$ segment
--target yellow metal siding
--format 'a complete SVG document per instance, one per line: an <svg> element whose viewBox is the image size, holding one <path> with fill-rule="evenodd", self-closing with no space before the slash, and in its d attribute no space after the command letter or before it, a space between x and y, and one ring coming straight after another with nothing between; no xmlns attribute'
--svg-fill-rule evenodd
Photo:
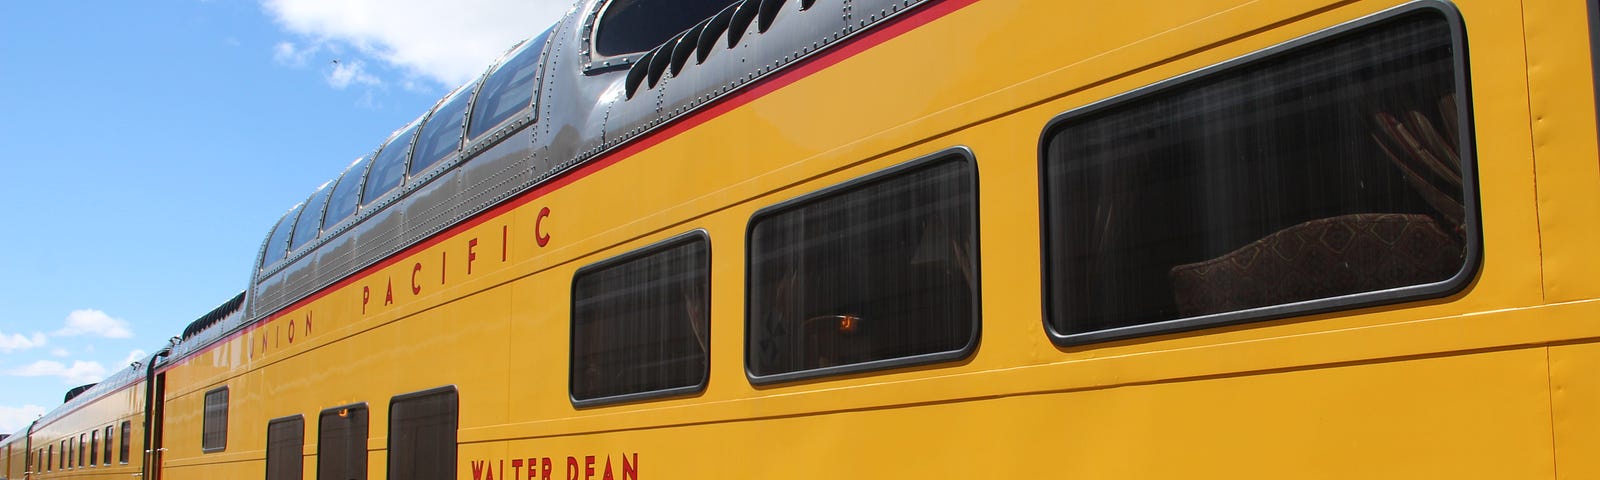
<svg viewBox="0 0 1600 480"><path fill-rule="evenodd" d="M317 411L360 401L370 405L369 476L385 477L389 397L443 385L457 385L461 397L458 478L474 478L474 467L509 475L512 460L552 458L556 478L566 478L568 463L637 461L641 478L987 477L1192 478L1589 478L1596 401L1598 355L1590 344L1545 346L1600 338L1591 251L1597 168L1593 101L1580 3L1528 0L1526 9L1509 2L1458 2L1467 30L1485 251L1478 277L1463 292L1447 298L1065 348L1049 343L1041 319L1037 142L1044 125L1061 113L1383 10L1398 2L1189 1L1166 4L988 0L973 4L701 124L622 161L396 260L168 371L167 479L259 477L269 418L306 414L307 470L314 470ZM749 217L764 207L957 145L972 149L978 164L983 322L981 345L968 359L946 363L753 388L744 375L744 239ZM705 229L712 241L711 380L701 394L578 410L567 399L570 287L576 269L693 229ZM202 455L199 446L204 392L221 385L231 388L227 451Z"/></svg>

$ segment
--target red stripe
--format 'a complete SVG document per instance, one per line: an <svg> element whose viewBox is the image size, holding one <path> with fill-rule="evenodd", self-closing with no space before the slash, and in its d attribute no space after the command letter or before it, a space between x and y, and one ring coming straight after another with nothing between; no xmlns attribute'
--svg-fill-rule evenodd
<svg viewBox="0 0 1600 480"><path fill-rule="evenodd" d="M733 95L721 98L689 115L673 121L599 158L588 162L550 181L434 235L305 298L225 338L218 343L230 341L282 317L282 313L303 307L333 292L348 286L421 251L555 191L769 94L899 36L974 3L979 0L932 0L919 10L893 18L863 34L845 39L842 44L807 58L776 74L759 80ZM202 351L186 356L185 360L214 349L216 344ZM161 372L173 367L167 365Z"/></svg>

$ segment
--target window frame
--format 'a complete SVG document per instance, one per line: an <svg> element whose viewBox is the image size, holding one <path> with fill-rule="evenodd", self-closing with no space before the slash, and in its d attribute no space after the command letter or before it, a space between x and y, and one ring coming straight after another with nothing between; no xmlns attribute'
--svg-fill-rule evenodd
<svg viewBox="0 0 1600 480"><path fill-rule="evenodd" d="M397 470L394 463L401 456L395 454L396 424L398 417L395 413L395 404L428 397L436 395L450 395L456 400L453 406L454 428L452 432L453 439L449 455L452 464L449 471L454 472L459 468L460 455L461 403L459 390L454 384L430 389L398 395L390 398L387 414L386 453L386 463L385 478L393 480Z"/></svg>
<svg viewBox="0 0 1600 480"><path fill-rule="evenodd" d="M477 144L488 138L504 137L504 132L538 121L539 97L541 90L548 44L556 29L552 27L525 40L505 53L502 59L491 70L487 72L475 91L467 112L465 149L472 151ZM498 79L497 74L512 66L511 62L524 53L535 55L532 61L531 95L530 100L495 123L485 123L491 118L478 118L479 113L481 104L489 99L483 97L486 93L493 97L510 91L503 88L510 85L490 85L490 81ZM505 71L507 75L515 75L513 71ZM494 91L488 87L498 87Z"/></svg>
<svg viewBox="0 0 1600 480"><path fill-rule="evenodd" d="M109 425L104 428L104 437L102 466L108 466L112 465L113 459L113 440L114 426Z"/></svg>
<svg viewBox="0 0 1600 480"><path fill-rule="evenodd" d="M367 443L370 439L371 433L371 410L366 402L356 403L332 407L321 410L318 415L317 436L318 453L315 468L316 477L321 479L324 468L324 461L329 459L323 448L330 443L323 436L330 431L326 426L327 418L331 415L337 416L340 411L347 411L360 410L366 412L358 451L361 464L361 478L366 478L370 473L370 463L367 457ZM459 406L458 408L458 422L459 420Z"/></svg>
<svg viewBox="0 0 1600 480"><path fill-rule="evenodd" d="M298 470L298 475L285 475L289 478L304 479L304 455L306 435L305 420L303 415L298 414L276 418L268 421L265 435L265 447L263 451L263 474L267 480L273 480L278 477L273 475L272 465L273 453L273 428L278 425L286 423L298 423L299 429L297 433L299 441L298 446L294 450L294 469Z"/></svg>
<svg viewBox="0 0 1600 480"><path fill-rule="evenodd" d="M744 302L743 337L744 353L741 359L747 380L753 385L765 385L869 372L888 371L908 367L950 362L968 358L975 352L982 339L983 307L981 244L981 180L976 156L969 147L954 146L817 189L757 210L747 219L744 238ZM758 375L751 368L751 341L753 309L752 293L757 288L751 269L754 264L754 232L758 220L852 191L861 186L881 181L943 161L962 162L970 171L972 198L970 222L972 226L970 259L972 270L971 328L967 341L961 348L951 350L766 375Z"/></svg>
<svg viewBox="0 0 1600 480"><path fill-rule="evenodd" d="M703 229L696 229L669 238L580 268L574 273L569 291L569 312L568 399L576 407L581 408L697 394L703 392L709 384L711 359L710 339L711 335L712 244L709 234ZM578 366L573 357L577 354L578 333L575 315L578 301L577 290L578 280L585 274L603 270L696 242L703 242L706 250L706 279L705 290L707 337L707 347L705 353L705 367L700 381L696 384L663 389L584 399L578 398L573 394L575 377L573 370Z"/></svg>
<svg viewBox="0 0 1600 480"><path fill-rule="evenodd" d="M1362 16L1221 62L1183 73L1064 112L1051 119L1041 131L1037 152L1036 174L1039 184L1042 326L1053 343L1064 347L1218 327L1445 297L1462 291L1476 276L1482 257L1481 213L1479 208L1476 153L1467 40L1461 15L1452 4L1436 0L1422 0ZM1267 306L1075 333L1061 333L1056 330L1050 305L1052 295L1050 236L1051 209L1046 171L1051 141L1065 125L1077 120L1132 103L1242 68L1290 56L1310 48L1353 35L1387 21L1430 10L1442 16L1450 30L1457 120L1465 215L1463 222L1463 262L1460 270L1449 278L1438 282L1356 293Z"/></svg>
<svg viewBox="0 0 1600 480"><path fill-rule="evenodd" d="M125 465L130 463L131 451L132 429L131 421L125 420L120 424L119 431L119 441L118 460L119 464Z"/></svg>
<svg viewBox="0 0 1600 480"><path fill-rule="evenodd" d="M212 453L225 451L227 446L228 428L228 412L230 400L230 393L227 385L206 391L202 399L202 422L201 449L202 453ZM206 437L206 431L210 425L208 412L210 405L210 399L212 395L219 392L223 395L222 405L220 442L219 446L207 446Z"/></svg>

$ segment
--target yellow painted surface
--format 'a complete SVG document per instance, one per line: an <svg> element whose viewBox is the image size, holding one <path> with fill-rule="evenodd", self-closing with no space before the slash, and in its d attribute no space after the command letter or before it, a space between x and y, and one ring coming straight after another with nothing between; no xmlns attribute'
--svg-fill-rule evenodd
<svg viewBox="0 0 1600 480"><path fill-rule="evenodd" d="M1551 0L1458 2L1467 32L1485 255L1476 279L1461 293L1445 298L1066 348L1050 343L1041 320L1038 139L1049 120L1067 111L1384 10L1398 2L1193 0L1162 5L1042 0L983 0L789 85L603 170L397 259L167 371L167 479L260 478L268 420L298 414L306 416L305 466L314 472L318 411L364 401L370 409L369 478L385 478L389 400L397 395L453 384L461 398L457 478L528 478L528 464L550 462L553 478L620 478L629 470L641 478L1521 478L1593 478L1596 404L1600 307L1591 281L1597 165L1593 101L1580 4ZM744 237L752 213L774 204L953 147L970 148L978 162L983 322L981 344L969 358L945 363L754 387L744 373ZM710 236L712 254L711 373L701 394L575 410L566 394L571 280L577 269L697 228ZM200 453L204 392L225 385L231 390L227 450ZM534 239L536 223L552 240L542 247Z"/></svg>
<svg viewBox="0 0 1600 480"><path fill-rule="evenodd" d="M1567 301L1594 297L1600 293L1600 283L1593 281L1593 272L1600 268L1600 256L1594 253L1595 238L1600 238L1600 195L1595 194L1600 182L1600 154L1597 150L1594 88L1591 58L1582 47L1588 43L1588 20L1585 2L1525 1L1529 85L1528 100L1533 116L1531 125L1540 180L1538 197L1544 261L1546 271L1545 288L1550 301Z"/></svg>

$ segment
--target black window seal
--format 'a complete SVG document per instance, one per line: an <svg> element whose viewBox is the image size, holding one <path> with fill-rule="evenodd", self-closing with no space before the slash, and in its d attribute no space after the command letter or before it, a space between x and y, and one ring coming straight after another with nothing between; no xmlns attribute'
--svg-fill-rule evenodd
<svg viewBox="0 0 1600 480"><path fill-rule="evenodd" d="M980 211L981 205L980 176L976 156L967 146L955 146L938 151L786 200L757 210L746 223L745 240L745 259L743 364L745 376L750 383L758 386L828 377L841 377L852 374L883 371L966 359L975 352L982 338L982 301L981 218ZM750 369L751 295L754 287L750 273L754 226L758 219L777 214L826 198L862 185L894 177L929 164L952 160L966 163L972 172L971 185L973 195L972 216L972 239L973 251L971 257L973 272L972 326L969 339L961 348L953 350L768 375L758 375Z"/></svg>
<svg viewBox="0 0 1600 480"><path fill-rule="evenodd" d="M1040 212L1041 297L1041 324L1053 343L1060 347L1066 347L1301 316L1446 297L1463 291L1477 275L1482 257L1481 213L1479 207L1477 169L1466 33L1461 14L1451 3L1438 0L1421 0L1374 13L1209 66L1175 76L1062 113L1047 123L1040 136L1037 169ZM1461 134L1458 147L1462 164L1463 202L1467 214L1463 224L1464 240L1462 267L1454 276L1438 282L1303 301L1073 334L1062 334L1053 327L1049 300L1052 290L1048 268L1050 264L1049 235L1050 208L1044 172L1052 136L1066 123L1101 111L1137 101L1195 81L1226 73L1262 61L1289 55L1385 21L1429 10L1443 16L1451 31L1459 130Z"/></svg>
<svg viewBox="0 0 1600 480"><path fill-rule="evenodd" d="M330 407L320 410L318 414L317 431L317 441L318 447L317 462L313 464L314 471L320 470L323 457L321 436L324 431L323 421L330 414L337 415L340 411L361 409L368 413L366 429L363 433L363 447L371 437L371 410L367 402L358 402L349 404ZM361 455L362 461L367 463L366 467L370 473L370 461L365 455ZM459 405L458 407L458 418L459 416Z"/></svg>
<svg viewBox="0 0 1600 480"><path fill-rule="evenodd" d="M264 465L268 462L272 444L271 439L271 435L272 427L278 424L288 422L299 421L301 428L299 433L300 441L300 447L295 455L302 464L302 479L304 476L303 471L304 453L306 441L305 415L299 414L280 417L269 420L268 427L265 432L267 437L265 442L266 448L263 449L263 472L268 468Z"/></svg>
<svg viewBox="0 0 1600 480"><path fill-rule="evenodd" d="M604 0L598 3L585 15L586 21L582 24L580 52L583 73L587 75L596 75L627 68L638 61L651 50L632 52L611 56L600 54L596 49L596 44L600 27L599 22L614 0Z"/></svg>
<svg viewBox="0 0 1600 480"><path fill-rule="evenodd" d="M386 422L388 423L387 427L391 430L386 436L386 451L393 452L394 448L393 442L396 436L392 432L394 424L394 407L396 403L446 393L455 393L457 399L454 430L457 431L457 443L459 447L460 413L460 392L456 385L447 385L423 390L392 396L389 401ZM369 409L369 430L371 418Z"/></svg>
<svg viewBox="0 0 1600 480"><path fill-rule="evenodd" d="M231 393L228 386L224 386L206 391L202 398L202 434L201 439L202 453L211 453L225 451L227 446L228 429L227 420L227 412L231 399ZM227 392L229 396L227 400L223 402L224 410L224 415L222 434L222 446L206 448L204 440L205 435L204 428L207 424L206 419L206 398L219 391Z"/></svg>
<svg viewBox="0 0 1600 480"><path fill-rule="evenodd" d="M705 377L698 384L673 388L587 399L579 399L573 396L573 377L572 370L577 365L570 357L576 350L577 337L575 325L569 328L568 398L575 408L584 408L674 397L690 396L704 392L709 383L711 361L710 340L711 311L707 309L707 344ZM712 248L710 236L704 229L695 229L643 247L579 268L573 275L570 290L573 294L569 295L569 325L577 303L576 288L577 280L586 273L603 269L663 251L675 247L701 241L707 246L707 298L711 296L711 264Z"/></svg>

